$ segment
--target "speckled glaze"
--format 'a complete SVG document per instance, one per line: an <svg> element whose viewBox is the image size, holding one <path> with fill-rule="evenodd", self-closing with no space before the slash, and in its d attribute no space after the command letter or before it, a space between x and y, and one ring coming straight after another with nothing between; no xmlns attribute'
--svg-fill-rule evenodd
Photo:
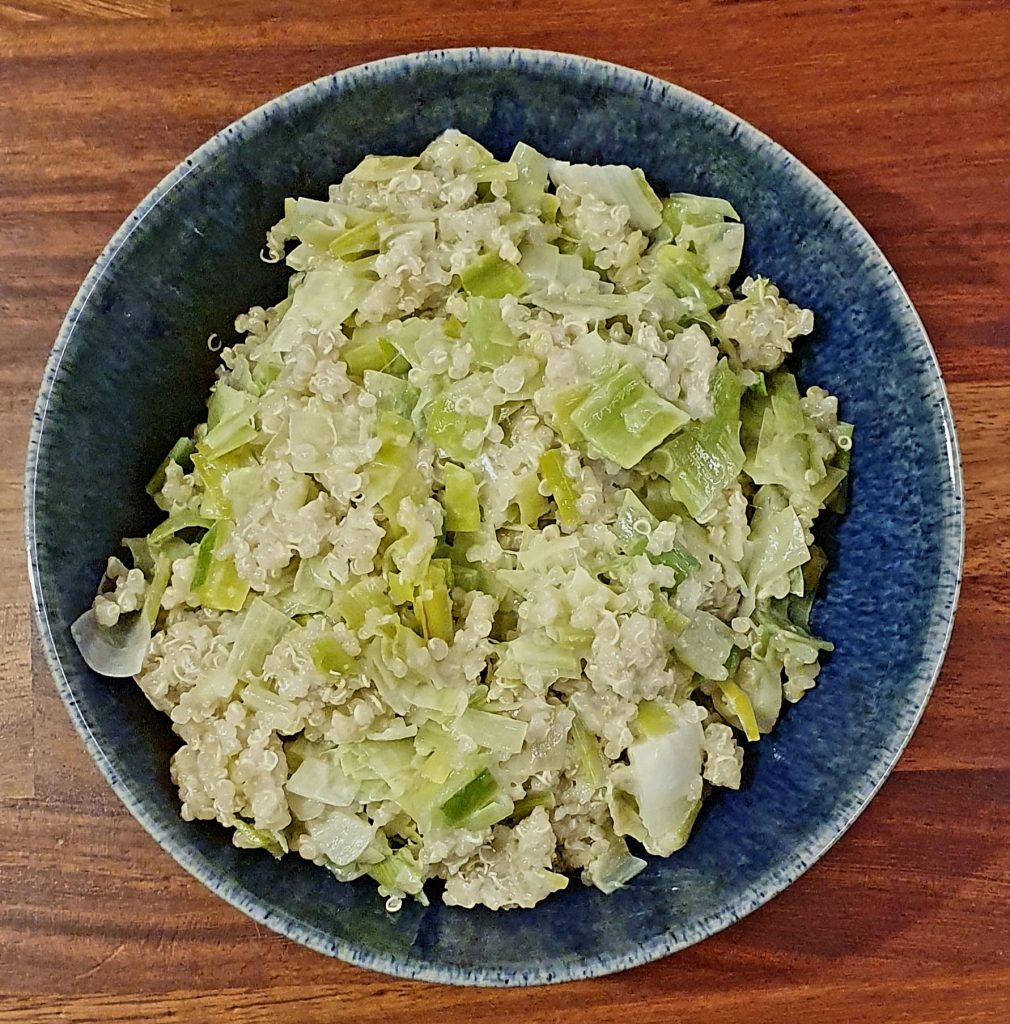
<svg viewBox="0 0 1010 1024"><path fill-rule="evenodd" d="M216 893L259 922L326 954L394 975L462 984L527 985L600 975L652 960L704 939L760 906L792 882L836 841L883 782L919 719L945 651L957 597L963 541L962 486L951 414L933 351L905 292L872 240L833 194L789 154L741 120L691 93L637 72L578 57L531 51L471 49L414 54L353 68L290 92L230 126L183 162L140 204L102 253L67 315L45 373L31 435L26 482L27 546L40 631L55 682L91 755L124 803L167 852ZM830 538L831 569L814 625L837 645L814 692L786 713L773 735L748 753L744 789L711 798L686 849L667 861L655 860L631 885L609 898L577 884L534 910L501 913L409 904L396 917L386 913L370 882L343 884L294 856L278 864L264 853L237 851L218 825L182 823L167 768L176 740L136 687L92 675L71 643L68 624L85 608L118 538L147 531L156 519L143 485L171 442L198 421L215 362L204 341L213 331L227 337L235 312L282 297L285 273L255 258L287 194L318 196L367 152L414 153L449 125L461 128L504 157L519 138L556 157L641 165L658 189L717 194L733 201L747 225L746 260L818 314L818 332L797 363L802 384L819 383L841 397L843 415L857 426L850 512Z"/></svg>

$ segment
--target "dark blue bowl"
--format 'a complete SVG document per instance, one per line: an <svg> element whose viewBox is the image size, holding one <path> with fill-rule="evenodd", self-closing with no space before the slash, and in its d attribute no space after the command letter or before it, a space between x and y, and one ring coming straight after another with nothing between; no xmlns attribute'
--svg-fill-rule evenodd
<svg viewBox="0 0 1010 1024"><path fill-rule="evenodd" d="M874 242L835 196L788 153L744 122L691 93L633 71L577 57L502 49L441 51L393 58L320 79L266 105L227 128L182 163L141 203L105 249L67 315L46 371L34 419L27 466L27 544L40 631L56 684L91 755L132 814L183 867L253 919L321 952L394 975L465 984L524 985L606 974L662 956L716 933L780 892L830 847L873 796L903 749L923 710L946 648L958 592L963 540L962 486L952 418L936 359L909 299ZM851 509L830 538L832 568L814 625L837 645L814 691L786 714L773 735L749 753L745 789L711 799L687 847L669 860L655 860L631 885L609 898L577 884L534 910L498 913L412 905L389 916L369 883L342 884L295 856L279 863L262 853L235 850L223 828L182 822L167 766L177 741L137 688L90 673L71 641L68 626L90 602L103 562L122 536L148 531L155 517L143 484L172 441L198 421L216 361L204 342L212 332L227 334L236 311L283 296L285 274L257 260L266 228L279 217L285 195L318 195L368 152L414 153L449 125L461 128L504 157L520 138L555 157L641 165L657 188L720 195L732 200L747 225L746 262L779 283L790 298L815 309L820 327L798 361L801 383L819 383L840 396L844 417L857 425Z"/></svg>

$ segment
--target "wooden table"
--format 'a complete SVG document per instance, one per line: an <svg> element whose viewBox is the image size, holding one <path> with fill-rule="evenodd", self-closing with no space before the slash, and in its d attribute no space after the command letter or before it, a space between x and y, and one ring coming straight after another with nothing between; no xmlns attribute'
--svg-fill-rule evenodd
<svg viewBox="0 0 1010 1024"><path fill-rule="evenodd" d="M1010 134L1010 9L1005 2L710 2L491 0L475 5L419 0L272 3L267 0L0 0L0 578L5 586L0 611L0 1021L272 1022L288 1014L298 1021L500 1020L621 1021L1007 1022L1010 1018L1010 701L1005 684L1010 646L1005 597L1010 469ZM278 92L338 68L397 52L474 43L567 49L642 68L722 103L781 142L822 176L875 236L902 276L932 336L950 388L963 447L968 499L967 561L957 628L934 698L897 771L848 835L785 894L725 933L672 958L611 978L533 991L462 990L397 981L328 960L262 929L204 890L153 843L108 790L72 730L31 635L21 536L21 476L28 426L43 365L67 306L104 242L151 185L210 134Z"/></svg>

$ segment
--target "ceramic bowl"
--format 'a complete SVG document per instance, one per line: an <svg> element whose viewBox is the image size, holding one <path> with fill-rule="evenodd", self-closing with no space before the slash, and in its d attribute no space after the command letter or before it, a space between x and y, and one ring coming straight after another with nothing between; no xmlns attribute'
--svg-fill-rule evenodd
<svg viewBox="0 0 1010 1024"><path fill-rule="evenodd" d="M836 841L880 786L910 737L937 676L954 615L962 551L962 488L951 414L935 356L908 297L879 249L837 197L791 155L742 120L689 92L637 72L574 56L543 52L472 49L412 54L342 71L279 97L227 128L181 163L132 213L100 256L67 315L45 373L33 426L27 468L27 544L39 626L53 677L87 748L122 801L168 853L209 888L255 920L322 953L394 975L462 984L525 985L605 974L661 957L710 936L761 905L792 882ZM686 849L666 861L657 859L626 888L609 897L577 884L531 911L493 912L411 904L390 916L369 882L343 884L295 856L278 863L262 852L238 851L215 823L183 823L167 767L177 740L137 687L98 677L85 668L67 628L91 600L104 560L122 537L149 531L156 517L143 485L171 442L198 422L215 363L207 336L229 332L235 312L282 298L286 274L258 260L266 228L279 217L285 195L320 196L367 152L413 153L450 125L467 132L504 157L520 139L557 158L640 165L657 188L725 196L740 210L747 227L746 263L777 281L790 298L817 311L818 328L795 364L802 384L819 383L840 397L844 417L857 427L850 511L828 538L832 565L814 627L837 645L814 691L787 712L772 735L748 753L744 789L712 796Z"/></svg>

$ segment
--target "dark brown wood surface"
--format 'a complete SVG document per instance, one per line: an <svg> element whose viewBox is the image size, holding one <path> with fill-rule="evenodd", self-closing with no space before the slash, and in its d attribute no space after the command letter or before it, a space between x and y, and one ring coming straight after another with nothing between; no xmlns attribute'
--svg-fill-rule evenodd
<svg viewBox="0 0 1010 1024"><path fill-rule="evenodd" d="M1010 460L1010 4L959 0L656 3L652 0L555 0L275 2L257 0L0 0L0 672L0 1022L194 1021L199 1022L490 1020L656 1022L1010 1022L1010 625L1006 598ZM72 730L30 633L21 533L21 474L30 415L44 362L69 302L103 244L140 198L181 158L233 118L294 85L354 63L399 52L477 42L570 50L638 67L701 93L749 120L798 155L836 191L877 239L900 273L931 334L949 385L963 450L969 512L964 588L951 650L924 720L891 779L842 842L787 892L723 934L672 958L611 978L530 991L463 990L398 981L331 961L263 930L203 889L154 844L107 789Z"/></svg>

